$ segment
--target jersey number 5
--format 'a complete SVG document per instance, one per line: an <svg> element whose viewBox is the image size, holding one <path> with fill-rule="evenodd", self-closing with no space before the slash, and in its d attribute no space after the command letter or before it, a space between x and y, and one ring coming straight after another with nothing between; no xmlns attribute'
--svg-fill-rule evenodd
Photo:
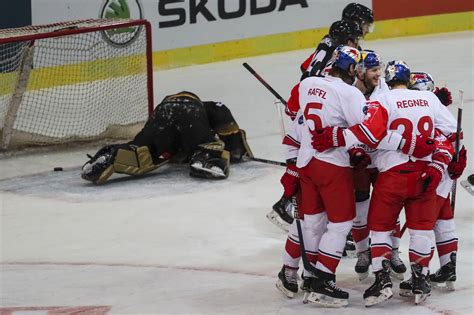
<svg viewBox="0 0 474 315"><path fill-rule="evenodd" d="M390 130L397 130L400 125L402 125L404 129L402 135L405 139L410 139L413 135L413 126L412 122L408 119L404 118L396 118L390 125ZM431 137L433 130L433 123L431 117L428 116L424 116L419 119L417 126L417 129L420 134L426 137Z"/></svg>
<svg viewBox="0 0 474 315"><path fill-rule="evenodd" d="M310 113L310 109L321 110L323 105L321 103L317 103L311 102L312 103L307 103L306 108L305 106L304 116L307 121L313 121L314 125L314 129L313 130L309 124L308 127L309 125L311 131L316 131L323 128L323 126L321 118L316 114L312 110Z"/></svg>

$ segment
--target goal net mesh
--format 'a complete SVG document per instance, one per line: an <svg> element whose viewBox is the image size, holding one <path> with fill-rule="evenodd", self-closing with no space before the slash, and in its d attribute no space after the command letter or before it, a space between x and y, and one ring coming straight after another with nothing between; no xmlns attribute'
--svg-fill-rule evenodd
<svg viewBox="0 0 474 315"><path fill-rule="evenodd" d="M143 25L131 25L115 20L88 20L41 26L34 26L15 29L0 30L0 125L3 149L23 146L53 144L60 144L109 138L130 138L139 130L148 116L150 96L148 92L147 49L147 33Z"/></svg>

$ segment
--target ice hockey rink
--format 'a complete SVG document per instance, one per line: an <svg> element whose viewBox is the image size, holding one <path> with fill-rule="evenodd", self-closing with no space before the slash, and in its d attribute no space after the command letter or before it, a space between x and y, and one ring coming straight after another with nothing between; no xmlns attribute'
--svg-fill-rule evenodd
<svg viewBox="0 0 474 315"><path fill-rule="evenodd" d="M265 215L283 193L279 181L284 169L279 166L250 162L231 166L230 179L223 181L209 181L189 178L187 166L167 166L138 180L116 175L107 185L95 186L82 180L79 175L87 153L95 153L97 146L72 150L18 155L14 157L1 156L0 191L1 225L0 244L0 314L45 314L53 309L58 314L314 314L324 313L340 314L474 314L474 276L474 198L459 185L455 214L459 243L456 292L433 290L432 296L422 305L415 306L412 299L398 297L398 282L394 281L394 297L386 303L366 309L362 297L363 292L373 281L373 276L360 283L353 269L356 259L343 259L338 269L337 284L350 292L349 306L341 309L326 309L313 305L303 305L301 295L292 300L284 297L275 287L286 235L267 220ZM155 104L165 96L185 89L197 93L202 99L221 101L230 107L240 126L247 131L249 143L256 157L283 161L278 111L272 95L241 66L246 61L285 98L299 78L299 64L311 53L310 49L155 72ZM459 101L459 89L464 90L463 126L469 162L462 180L474 172L474 140L473 68L474 31L364 42L361 46L379 51L385 61L403 58L413 70L430 72L439 86L447 86L453 93L454 103L450 108L455 115ZM407 238L405 234L401 248L403 260L408 263ZM431 269L438 270L438 260L435 253ZM64 167L63 172L53 172L53 167Z"/></svg>

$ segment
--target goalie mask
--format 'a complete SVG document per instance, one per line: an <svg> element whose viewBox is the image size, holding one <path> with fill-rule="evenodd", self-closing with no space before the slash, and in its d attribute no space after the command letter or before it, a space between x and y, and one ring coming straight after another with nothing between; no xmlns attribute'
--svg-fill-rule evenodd
<svg viewBox="0 0 474 315"><path fill-rule="evenodd" d="M429 91L433 92L435 87L435 83L430 74L423 72L412 72L410 76L410 79L408 87L409 89L423 91Z"/></svg>

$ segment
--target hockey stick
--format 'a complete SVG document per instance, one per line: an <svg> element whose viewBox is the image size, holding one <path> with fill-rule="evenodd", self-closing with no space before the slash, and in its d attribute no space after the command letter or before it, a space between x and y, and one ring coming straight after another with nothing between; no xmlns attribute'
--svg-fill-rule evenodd
<svg viewBox="0 0 474 315"><path fill-rule="evenodd" d="M281 166L285 167L288 165L284 162L277 161L265 159L252 157L248 157L249 160L263 163L268 164Z"/></svg>
<svg viewBox="0 0 474 315"><path fill-rule="evenodd" d="M457 163L459 160L460 141L461 127L462 122L463 100L463 95L464 91L463 90L459 90L460 96L460 104L458 108L457 115L457 128L456 135L455 148L455 153L454 158ZM454 214L456 200L457 180L456 178L454 181L453 179L453 184L451 192L451 207Z"/></svg>
<svg viewBox="0 0 474 315"><path fill-rule="evenodd" d="M242 65L258 80L277 98L278 98L283 105L287 106L287 102L263 79L250 65L244 62Z"/></svg>
<svg viewBox="0 0 474 315"><path fill-rule="evenodd" d="M286 132L283 118L282 111L282 107L277 104L281 102L279 101L275 101L275 106L279 117L279 121L281 136L282 140L285 138Z"/></svg>
<svg viewBox="0 0 474 315"><path fill-rule="evenodd" d="M281 107L276 104L280 103L286 107L287 106L287 102L282 98L280 94L273 89L249 64L243 62L243 66L258 80L279 100L275 102L275 103L280 120L279 122L280 124L280 128L282 135L283 139L286 134L286 132L283 120L283 117L281 113Z"/></svg>
<svg viewBox="0 0 474 315"><path fill-rule="evenodd" d="M296 221L297 228L300 247L301 252L301 256L305 270L309 272L315 276L318 272L316 268L308 261L306 254L303 235L301 224L298 212L298 209L295 196L293 196L292 201L295 210L294 213L294 218Z"/></svg>

